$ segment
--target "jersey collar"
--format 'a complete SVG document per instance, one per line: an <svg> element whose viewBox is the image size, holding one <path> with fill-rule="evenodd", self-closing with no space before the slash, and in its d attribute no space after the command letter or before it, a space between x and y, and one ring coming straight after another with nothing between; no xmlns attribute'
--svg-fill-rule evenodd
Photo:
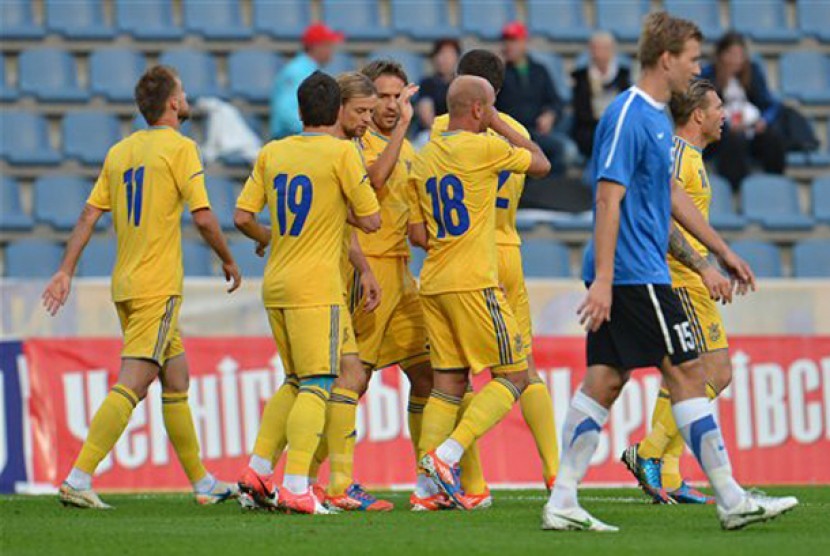
<svg viewBox="0 0 830 556"><path fill-rule="evenodd" d="M692 149L697 152L697 153L702 154L703 150L698 147L692 144L681 137L677 135L675 135L675 140L683 145Z"/></svg>
<svg viewBox="0 0 830 556"><path fill-rule="evenodd" d="M656 109L661 111L665 109L666 105L667 104L659 102L652 97L644 91L635 85L633 85L630 90L635 94L640 96L648 103Z"/></svg>
<svg viewBox="0 0 830 556"><path fill-rule="evenodd" d="M371 135L383 141L388 143L390 140L389 138L372 129L369 129L368 132Z"/></svg>

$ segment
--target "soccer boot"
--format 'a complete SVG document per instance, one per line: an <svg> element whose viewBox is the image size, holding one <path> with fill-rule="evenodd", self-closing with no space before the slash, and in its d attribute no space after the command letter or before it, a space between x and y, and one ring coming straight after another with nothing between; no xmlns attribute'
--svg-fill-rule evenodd
<svg viewBox="0 0 830 556"><path fill-rule="evenodd" d="M638 454L638 443L627 448L622 454L620 459L634 476L643 492L653 499L654 503L661 504L675 504L674 500L670 498L662 486L661 475L662 462L658 459L649 459L641 458Z"/></svg>
<svg viewBox="0 0 830 556"><path fill-rule="evenodd" d="M684 481L678 488L667 492L668 496L674 500L677 504L715 504L715 498L707 495L691 487Z"/></svg>
<svg viewBox="0 0 830 556"><path fill-rule="evenodd" d="M280 500L279 498L280 507L288 513L293 513L317 515L328 515L336 513L328 509L320 502L311 489L302 494L295 494L284 488L280 492Z"/></svg>
<svg viewBox="0 0 830 556"><path fill-rule="evenodd" d="M354 483L346 489L345 493L335 496L328 495L326 500L328 506L333 506L345 511L368 511L381 512L390 511L395 507L391 502L377 498L366 491L361 485Z"/></svg>
<svg viewBox="0 0 830 556"><path fill-rule="evenodd" d="M243 471L238 481L238 490L246 499L240 504L246 508L251 501L257 507L263 509L274 510L278 508L279 496L279 489L274 485L271 477L267 477L259 474L249 466L246 466Z"/></svg>
<svg viewBox="0 0 830 556"><path fill-rule="evenodd" d="M485 492L480 494L460 494L465 500L469 510L483 510L491 508L493 504L493 500L489 488L486 488Z"/></svg>
<svg viewBox="0 0 830 556"><path fill-rule="evenodd" d="M455 504L442 492L425 497L419 497L416 493L412 493L410 497L410 505L411 511L438 511L454 509Z"/></svg>
<svg viewBox="0 0 830 556"><path fill-rule="evenodd" d="M435 450L429 452L421 458L420 465L450 499L454 502L456 506L462 509L467 510L471 509L468 501L464 499L460 476L460 469L458 465L451 466L438 457Z"/></svg>
<svg viewBox="0 0 830 556"><path fill-rule="evenodd" d="M74 488L64 481L59 489L59 501L65 506L70 506L87 509L114 509L111 505L104 503L92 489L79 490Z"/></svg>
<svg viewBox="0 0 830 556"><path fill-rule="evenodd" d="M209 505L221 503L231 499L236 499L239 495L239 489L237 484L229 483L219 480L215 480L212 488L207 492L202 493L196 492L194 494L196 503L200 505Z"/></svg>
<svg viewBox="0 0 830 556"><path fill-rule="evenodd" d="M549 495L552 491L555 483L556 477L554 476L546 480L545 481L545 486Z"/></svg>
<svg viewBox="0 0 830 556"><path fill-rule="evenodd" d="M734 508L726 511L718 505L717 512L723 530L736 530L752 524L770 520L791 510L798 504L797 498L791 496L783 497L772 497L759 494L747 493L742 501Z"/></svg>
<svg viewBox="0 0 830 556"><path fill-rule="evenodd" d="M556 509L549 502L543 507L542 518L542 530L575 531L617 532L619 528L605 523L593 517L585 510L579 506L567 509Z"/></svg>

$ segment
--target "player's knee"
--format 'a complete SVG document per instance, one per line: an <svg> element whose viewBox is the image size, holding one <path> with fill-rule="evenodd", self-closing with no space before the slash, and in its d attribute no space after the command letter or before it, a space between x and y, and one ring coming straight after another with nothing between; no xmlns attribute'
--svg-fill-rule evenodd
<svg viewBox="0 0 830 556"><path fill-rule="evenodd" d="M187 393L189 390L189 375L183 375L172 378L162 379L162 391L165 393Z"/></svg>
<svg viewBox="0 0 830 556"><path fill-rule="evenodd" d="M433 375L431 367L428 361L425 361L404 369L404 371L410 383L410 395L418 397L427 397L431 391L433 386Z"/></svg>
<svg viewBox="0 0 830 556"><path fill-rule="evenodd" d="M354 361L350 359L344 359L341 369L340 374L333 383L335 387L346 389L361 395L366 391L371 374L371 370L367 369L360 361L354 358Z"/></svg>
<svg viewBox="0 0 830 556"><path fill-rule="evenodd" d="M469 376L467 372L451 372L441 371L434 374L433 388L432 389L446 394L458 397L463 397L469 386Z"/></svg>
<svg viewBox="0 0 830 556"><path fill-rule="evenodd" d="M501 378L508 381L516 388L519 393L521 393L526 389L530 382L530 377L526 369L522 371L500 374L494 374L494 378Z"/></svg>

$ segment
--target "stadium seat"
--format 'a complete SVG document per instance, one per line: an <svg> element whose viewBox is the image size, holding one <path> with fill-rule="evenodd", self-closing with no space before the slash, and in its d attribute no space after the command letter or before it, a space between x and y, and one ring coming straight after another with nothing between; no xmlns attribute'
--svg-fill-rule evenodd
<svg viewBox="0 0 830 556"><path fill-rule="evenodd" d="M46 0L45 4L46 20L46 27L48 31L57 33L68 39L93 40L111 39L116 35L105 19L104 9L102 0Z"/></svg>
<svg viewBox="0 0 830 556"><path fill-rule="evenodd" d="M15 241L5 248L5 276L11 278L50 278L59 267L63 254L62 246L52 241L32 238Z"/></svg>
<svg viewBox="0 0 830 556"><path fill-rule="evenodd" d="M183 12L184 26L187 31L198 34L209 40L240 40L252 38L253 32L245 25L242 17L241 4L238 0L211 0L207 3L203 0L183 0Z"/></svg>
<svg viewBox="0 0 830 556"><path fill-rule="evenodd" d="M564 64L562 58L555 53L549 52L534 51L530 53L534 59L546 67L558 94L563 101L567 104L571 103L572 93L571 78L565 71Z"/></svg>
<svg viewBox="0 0 830 556"><path fill-rule="evenodd" d="M258 279L262 277L267 259L267 252L265 257L260 257L255 254L255 243L249 239L229 240L229 248L238 266L243 277L250 279Z"/></svg>
<svg viewBox="0 0 830 556"><path fill-rule="evenodd" d="M31 230L34 224L32 217L25 213L23 210L20 198L20 186L16 180L7 176L0 176L0 230L5 231L26 231Z"/></svg>
<svg viewBox="0 0 830 556"><path fill-rule="evenodd" d="M730 7L730 16L731 26L736 30L759 42L788 43L797 42L800 38L800 31L790 28L787 24L786 4L785 0L731 0Z"/></svg>
<svg viewBox="0 0 830 556"><path fill-rule="evenodd" d="M830 57L819 52L808 50L801 50L783 53L779 61L780 71L780 80L782 92L785 97L794 99L806 104L830 104Z"/></svg>
<svg viewBox="0 0 830 556"><path fill-rule="evenodd" d="M813 182L812 187L812 205L813 215L817 222L819 222L830 225L830 174L816 178Z"/></svg>
<svg viewBox="0 0 830 556"><path fill-rule="evenodd" d="M116 0L116 24L119 31L131 35L134 39L151 41L162 40L180 40L183 36L183 32L175 23L173 11L173 3L166 0Z"/></svg>
<svg viewBox="0 0 830 556"><path fill-rule="evenodd" d="M411 254L408 265L412 273L415 277L419 276L426 258L426 252L422 249L417 247L411 246L410 249Z"/></svg>
<svg viewBox="0 0 830 556"><path fill-rule="evenodd" d="M36 23L34 16L34 3L30 0L3 0L0 4L0 35L5 40L15 40L38 39L44 36L44 32L41 26Z"/></svg>
<svg viewBox="0 0 830 556"><path fill-rule="evenodd" d="M189 276L209 276L213 275L213 267L212 256L208 247L201 241L190 239L182 239L182 246L184 275Z"/></svg>
<svg viewBox="0 0 830 556"><path fill-rule="evenodd" d="M74 158L83 164L97 166L102 165L110 147L122 138L119 121L115 116L104 112L89 111L71 112L63 118L62 130L64 153L69 158Z"/></svg>
<svg viewBox="0 0 830 556"><path fill-rule="evenodd" d="M571 276L569 251L566 246L556 240L532 238L522 240L521 251L525 276L531 278L562 278Z"/></svg>
<svg viewBox="0 0 830 556"><path fill-rule="evenodd" d="M742 258L751 266L756 277L763 278L779 278L783 277L782 265L779 250L776 246L768 242L752 240L740 240L732 243L731 247L736 254Z"/></svg>
<svg viewBox="0 0 830 556"><path fill-rule="evenodd" d="M797 185L789 178L784 176L761 174L756 174L745 178L741 185L744 213L749 220L761 224L764 228L772 230L807 230L813 227L812 219L801 211L798 198Z"/></svg>
<svg viewBox="0 0 830 556"><path fill-rule="evenodd" d="M38 178L34 185L34 204L33 213L35 220L39 223L48 225L57 230L68 231L73 228L85 204L93 185L91 181L80 177L52 175ZM103 229L107 226L105 220L100 220L97 226L98 229Z"/></svg>
<svg viewBox="0 0 830 556"><path fill-rule="evenodd" d="M358 66L354 58L349 53L341 51L337 51L328 64L321 68L323 71L331 75L335 76L343 72L356 70Z"/></svg>
<svg viewBox="0 0 830 556"><path fill-rule="evenodd" d="M94 51L89 57L90 79L90 95L100 95L110 102L134 102L134 88L146 65L144 57L133 49L121 48L107 48Z"/></svg>
<svg viewBox="0 0 830 556"><path fill-rule="evenodd" d="M527 18L530 34L544 36L555 41L578 42L588 41L592 32L591 28L587 25L584 13L583 2L579 0L528 0L527 7L528 12Z"/></svg>
<svg viewBox="0 0 830 556"><path fill-rule="evenodd" d="M504 25L516 19L516 12L514 4L511 0L460 0L460 26L463 33L474 35L485 40L495 40L500 38Z"/></svg>
<svg viewBox="0 0 830 556"><path fill-rule="evenodd" d="M723 230L740 230L746 227L747 223L746 218L736 212L732 196L732 189L728 182L722 176L711 174L708 176L712 194L712 198L710 208L710 222L716 229Z"/></svg>
<svg viewBox="0 0 830 556"><path fill-rule="evenodd" d="M800 241L794 246L793 253L793 273L796 278L830 278L830 240L823 238L814 238Z"/></svg>
<svg viewBox="0 0 830 556"><path fill-rule="evenodd" d="M810 35L824 43L830 43L830 3L825 0L797 0L797 17L801 31L805 34Z"/></svg>
<svg viewBox="0 0 830 556"><path fill-rule="evenodd" d="M217 77L218 73L216 62L211 55L200 50L183 49L168 50L159 58L159 63L172 66L178 71L188 97L192 99L211 96L216 97L224 97L224 93L218 83Z"/></svg>
<svg viewBox="0 0 830 556"><path fill-rule="evenodd" d="M278 39L288 39L295 40L301 37L306 27L312 22L311 3L306 0L253 0L253 25L255 32L268 35Z"/></svg>
<svg viewBox="0 0 830 556"><path fill-rule="evenodd" d="M720 21L719 0L665 0L664 7L672 15L693 21L697 24L703 33L707 40L717 40L724 32L724 28Z"/></svg>
<svg viewBox="0 0 830 556"><path fill-rule="evenodd" d="M391 59L401 63L409 79L410 83L419 83L424 74L424 61L423 57L409 50L382 48L369 53L368 57L368 61L372 61L380 59Z"/></svg>
<svg viewBox="0 0 830 556"><path fill-rule="evenodd" d="M638 41L642 27L643 21L649 9L649 2L645 0L597 0L596 5L597 28L613 33L618 40L626 42L633 42Z"/></svg>
<svg viewBox="0 0 830 556"><path fill-rule="evenodd" d="M0 101L5 102L11 102L16 101L19 95L15 88L11 87L6 80L5 64L0 62Z"/></svg>
<svg viewBox="0 0 830 556"><path fill-rule="evenodd" d="M378 0L322 0L322 12L324 21L330 26L338 31L343 32L351 40L385 40L391 38L391 30L382 24Z"/></svg>
<svg viewBox="0 0 830 556"><path fill-rule="evenodd" d="M116 257L116 242L114 238L109 236L103 237L92 237L87 245L79 262L78 269L78 276L85 277L98 277L111 276Z"/></svg>
<svg viewBox="0 0 830 556"><path fill-rule="evenodd" d="M236 202L235 187L234 182L224 177L212 176L207 176L205 182L209 197L212 210L216 216L222 228L226 230L234 230L233 215ZM185 209L189 212L189 206Z"/></svg>
<svg viewBox="0 0 830 556"><path fill-rule="evenodd" d="M259 103L266 103L270 99L276 74L283 65L283 60L271 50L248 49L233 52L228 58L228 81L230 85L229 90L231 96L238 97L250 102Z"/></svg>
<svg viewBox="0 0 830 556"><path fill-rule="evenodd" d="M78 84L78 69L74 58L65 50L54 48L41 48L23 51L19 58L19 80L21 93L35 96L39 101L54 102L79 102L87 100L88 95Z"/></svg>
<svg viewBox="0 0 830 556"><path fill-rule="evenodd" d="M46 120L41 116L35 113L26 111L10 111L2 110L0 114L0 156L13 165L58 165L61 160L61 155L53 149L50 145Z"/></svg>
<svg viewBox="0 0 830 556"><path fill-rule="evenodd" d="M391 0L391 21L394 32L398 34L404 34L415 40L430 41L448 37L458 36L458 30L451 25L448 5L445 0Z"/></svg>

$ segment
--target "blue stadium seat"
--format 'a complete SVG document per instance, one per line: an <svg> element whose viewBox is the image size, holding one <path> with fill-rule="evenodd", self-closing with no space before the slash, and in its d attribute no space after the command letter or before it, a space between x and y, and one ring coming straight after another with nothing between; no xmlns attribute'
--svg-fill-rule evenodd
<svg viewBox="0 0 830 556"><path fill-rule="evenodd" d="M747 223L746 219L735 211L731 187L725 178L711 173L708 177L712 193L712 198L710 208L710 222L716 229L723 230L740 230L746 227Z"/></svg>
<svg viewBox="0 0 830 556"><path fill-rule="evenodd" d="M521 251L525 276L532 278L563 278L571 276L570 259L567 247L556 240L532 238L522 240Z"/></svg>
<svg viewBox="0 0 830 556"><path fill-rule="evenodd" d="M61 160L61 155L53 149L50 145L46 120L41 116L35 113L24 111L10 111L2 110L0 116L0 156L13 165L58 165Z"/></svg>
<svg viewBox="0 0 830 556"><path fill-rule="evenodd" d="M5 275L10 278L50 278L59 267L63 254L62 246L52 241L32 238L15 241L5 248Z"/></svg>
<svg viewBox="0 0 830 556"><path fill-rule="evenodd" d="M48 225L57 230L68 231L73 228L85 204L93 185L90 181L80 177L52 175L41 177L34 183L34 204L33 213L35 220L39 223ZM98 222L97 229L103 229L107 226L103 219Z"/></svg>
<svg viewBox="0 0 830 556"><path fill-rule="evenodd" d="M228 230L234 230L233 215L236 203L236 199L234 182L226 178L215 176L207 176L206 181L206 185L211 205L211 209L214 213L223 229Z"/></svg>
<svg viewBox="0 0 830 556"><path fill-rule="evenodd" d="M63 144L66 157L75 159L83 164L97 166L102 165L110 147L122 138L119 121L115 116L104 112L89 111L71 112L64 117L62 125Z"/></svg>
<svg viewBox="0 0 830 556"><path fill-rule="evenodd" d="M68 39L93 40L111 39L116 35L107 23L104 14L103 0L46 0L45 4L46 12L46 26L48 31L57 33Z"/></svg>
<svg viewBox="0 0 830 556"><path fill-rule="evenodd" d="M213 275L213 267L212 256L208 247L201 241L190 239L183 239L182 243L183 265L185 276L209 276Z"/></svg>
<svg viewBox="0 0 830 556"><path fill-rule="evenodd" d="M724 32L724 28L720 21L719 0L665 0L664 7L672 15L693 21L697 24L703 33L707 40L717 40Z"/></svg>
<svg viewBox="0 0 830 556"><path fill-rule="evenodd" d="M19 57L19 80L21 93L33 95L40 101L53 102L79 102L87 100L87 92L81 89L78 83L78 69L74 58L65 50L53 48L24 50Z"/></svg>
<svg viewBox="0 0 830 556"><path fill-rule="evenodd" d="M803 33L814 37L824 43L830 43L830 3L825 0L797 0L797 16L800 28Z"/></svg>
<svg viewBox="0 0 830 556"><path fill-rule="evenodd" d="M19 96L17 90L9 85L6 80L5 65L4 63L0 63L0 101L5 102L14 102Z"/></svg>
<svg viewBox="0 0 830 556"><path fill-rule="evenodd" d="M582 0L528 0L527 7L528 12L527 17L529 31L534 35L541 35L556 41L577 42L583 42L588 40L592 32L591 28L587 25Z"/></svg>
<svg viewBox="0 0 830 556"><path fill-rule="evenodd" d="M265 34L278 39L288 39L295 40L301 37L306 27L312 22L311 3L306 0L253 0L253 26L256 33Z"/></svg>
<svg viewBox="0 0 830 556"><path fill-rule="evenodd" d="M797 42L800 38L800 31L790 28L787 24L786 4L785 0L731 0L730 7L730 19L732 27L736 30L759 42L788 43Z"/></svg>
<svg viewBox="0 0 830 556"><path fill-rule="evenodd" d="M217 77L218 73L216 62L211 55L203 51L182 48L167 51L159 58L159 63L172 66L178 71L188 97L192 99L209 96L218 97L224 97L224 93L218 83Z"/></svg>
<svg viewBox="0 0 830 556"><path fill-rule="evenodd" d="M33 2L30 0L3 0L0 4L0 34L4 40L15 40L38 39L44 36L44 32L41 26L36 23L34 16Z"/></svg>
<svg viewBox="0 0 830 556"><path fill-rule="evenodd" d="M612 32L620 41L633 42L638 40L640 35L644 18L649 10L649 2L645 0L597 0L596 6L597 28Z"/></svg>
<svg viewBox="0 0 830 556"><path fill-rule="evenodd" d="M351 40L385 40L391 38L391 30L383 25L380 16L380 8L377 0L322 0L322 7L323 18L327 24L338 31L345 33L346 37Z"/></svg>
<svg viewBox="0 0 830 556"><path fill-rule="evenodd" d="M255 243L249 239L229 240L229 248L244 278L249 279L258 279L263 276L268 254L264 257L257 256L255 252Z"/></svg>
<svg viewBox="0 0 830 556"><path fill-rule="evenodd" d="M78 271L78 275L82 277L99 277L110 276L114 267L117 249L115 238L108 236L101 236L99 237L92 237L87 245L79 262Z"/></svg>
<svg viewBox="0 0 830 556"><path fill-rule="evenodd" d="M531 55L534 59L546 67L555 87L557 92L566 104L571 103L572 93L571 80L569 75L565 71L564 63L561 57L552 52L532 51Z"/></svg>
<svg viewBox="0 0 830 556"><path fill-rule="evenodd" d="M134 88L146 65L144 57L133 49L123 48L107 48L93 51L89 58L90 78L90 95L99 95L111 102L134 102Z"/></svg>
<svg viewBox="0 0 830 556"><path fill-rule="evenodd" d="M816 178L813 182L812 187L812 205L813 215L817 222L826 224L830 224L830 174Z"/></svg>
<svg viewBox="0 0 830 556"><path fill-rule="evenodd" d="M233 52L228 58L228 75L229 89L231 96L238 97L250 102L265 103L269 101L272 91L275 77L283 64L283 60L271 50L248 49Z"/></svg>
<svg viewBox="0 0 830 556"><path fill-rule="evenodd" d="M458 30L451 25L448 5L445 0L391 0L391 24L395 33L407 35L414 40L430 41L448 37L458 36Z"/></svg>
<svg viewBox="0 0 830 556"><path fill-rule="evenodd" d="M503 27L508 23L516 19L516 12L514 4L511 0L460 0L460 26L463 33L475 35L482 39L489 40L495 40L500 38Z"/></svg>
<svg viewBox="0 0 830 556"><path fill-rule="evenodd" d="M768 242L752 240L740 240L732 243L731 247L735 253L746 261L752 268L755 275L760 278L781 278L783 273L779 249L774 245Z"/></svg>
<svg viewBox="0 0 830 556"><path fill-rule="evenodd" d="M0 176L0 230L5 231L26 231L31 230L34 224L32 217L25 213L23 210L20 198L20 187L17 181L10 177L4 176Z"/></svg>
<svg viewBox="0 0 830 556"><path fill-rule="evenodd" d="M812 219L801 211L798 199L797 185L789 178L784 176L760 174L755 174L744 179L741 185L744 213L749 220L761 224L764 228L772 230L807 230L813 227Z"/></svg>
<svg viewBox="0 0 830 556"><path fill-rule="evenodd" d="M239 0L211 0L207 3L203 0L184 0L183 8L184 26L187 31L198 34L210 40L241 40L251 38L253 33L244 23Z"/></svg>
<svg viewBox="0 0 830 556"><path fill-rule="evenodd" d="M423 264L426 258L426 252L422 249L417 247L411 246L410 249L411 254L408 265L412 274L416 277L418 277L423 267Z"/></svg>
<svg viewBox="0 0 830 556"><path fill-rule="evenodd" d="M128 34L138 40L180 40L183 36L183 31L175 23L173 11L173 3L168 0L116 0L116 24L120 32Z"/></svg>
<svg viewBox="0 0 830 556"><path fill-rule="evenodd" d="M793 253L793 273L796 278L830 278L830 240L823 238L814 238L800 241L794 246Z"/></svg>
<svg viewBox="0 0 830 556"><path fill-rule="evenodd" d="M349 53L341 51L337 51L328 64L321 69L325 72L333 76L336 76L340 73L348 71L353 71L357 69L357 64L353 57Z"/></svg>
<svg viewBox="0 0 830 556"><path fill-rule="evenodd" d="M368 61L372 61L380 59L391 59L400 63L403 67L409 79L410 83L419 83L424 73L424 57L409 50L398 49L382 48L371 52L368 56Z"/></svg>
<svg viewBox="0 0 830 556"><path fill-rule="evenodd" d="M779 62L780 70L780 80L782 92L785 97L795 99L805 104L830 104L830 57L819 52L808 50L785 52L781 57Z"/></svg>

